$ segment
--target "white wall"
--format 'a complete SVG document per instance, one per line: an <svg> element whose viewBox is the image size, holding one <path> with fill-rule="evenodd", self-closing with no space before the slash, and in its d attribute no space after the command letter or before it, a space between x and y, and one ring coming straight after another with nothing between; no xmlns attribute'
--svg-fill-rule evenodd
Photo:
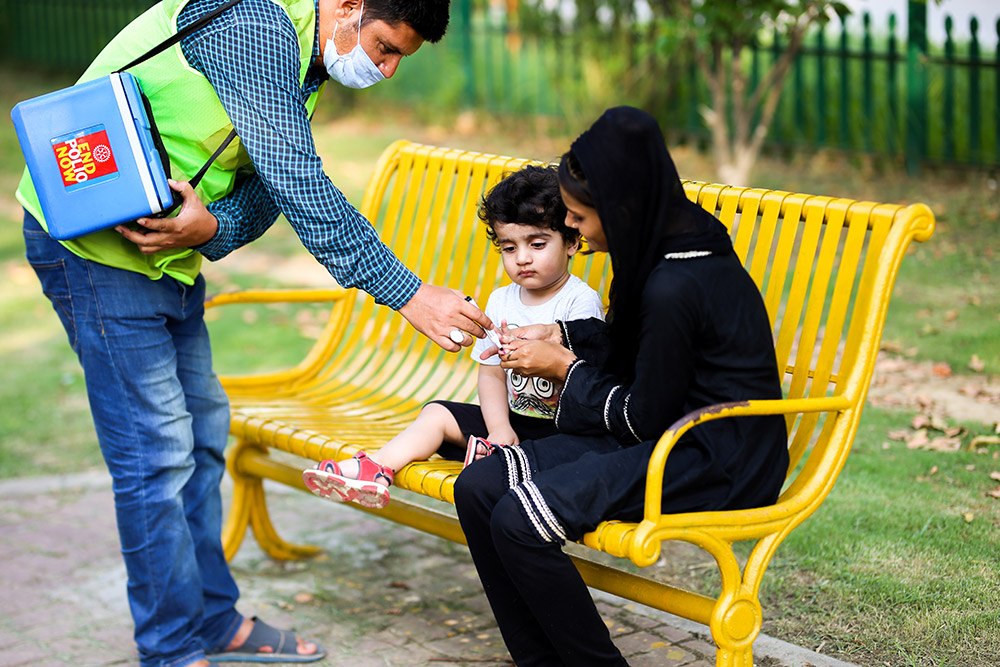
<svg viewBox="0 0 1000 667"><path fill-rule="evenodd" d="M943 44L945 39L944 23L946 15L950 15L954 23L952 35L956 41L965 42L970 38L969 21L973 15L979 20L978 36L980 45L989 51L995 48L997 44L996 21L1000 16L1000 3L996 0L944 0L940 2L928 0L927 19L929 40L935 44ZM885 34L888 30L888 17L890 13L895 13L897 21L897 35L905 42L907 18L907 0L843 0L854 12L848 20L848 25L853 32L860 33L863 13L867 11L871 14L873 30L877 33Z"/></svg>

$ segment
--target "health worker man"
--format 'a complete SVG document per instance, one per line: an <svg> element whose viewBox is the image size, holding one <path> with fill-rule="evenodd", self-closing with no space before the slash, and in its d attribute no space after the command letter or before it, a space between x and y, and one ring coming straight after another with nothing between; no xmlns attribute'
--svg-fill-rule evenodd
<svg viewBox="0 0 1000 667"><path fill-rule="evenodd" d="M364 88L394 75L402 59L443 36L448 22L448 0L242 0L174 46L129 70L143 86L171 163L174 189L184 197L179 215L165 219L148 219L60 243L50 238L30 179L26 174L16 194L24 207L25 253L60 318L84 370L91 409L102 452L112 477L119 534L128 577L128 595L141 667L203 667L211 661L298 662L320 659L326 652L316 644L237 613L238 590L224 557L220 539L222 506L220 492L230 406L213 371L203 308L205 282L199 271L202 256L214 261L261 236L283 213L304 245L342 286L363 289L380 303L399 311L414 327L450 352L472 343L472 335L450 336L454 331L477 332L493 323L459 292L423 283L380 241L375 231L324 174L308 123L327 78L350 88ZM121 31L97 57L81 80L107 75L223 4L224 0L162 0ZM237 138L214 161L195 191L187 183L235 127Z"/></svg>

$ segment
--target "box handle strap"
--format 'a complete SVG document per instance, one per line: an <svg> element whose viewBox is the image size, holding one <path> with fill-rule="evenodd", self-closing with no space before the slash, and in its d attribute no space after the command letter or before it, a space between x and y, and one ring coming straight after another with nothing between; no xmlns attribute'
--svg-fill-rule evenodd
<svg viewBox="0 0 1000 667"><path fill-rule="evenodd" d="M206 162L192 178L188 181L192 188L196 188L201 179L207 172L212 163L219 157L237 135L235 127L227 136ZM180 206L183 202L183 198L176 191L172 191L173 201L171 205L160 212L150 217L154 217L159 218L167 216Z"/></svg>

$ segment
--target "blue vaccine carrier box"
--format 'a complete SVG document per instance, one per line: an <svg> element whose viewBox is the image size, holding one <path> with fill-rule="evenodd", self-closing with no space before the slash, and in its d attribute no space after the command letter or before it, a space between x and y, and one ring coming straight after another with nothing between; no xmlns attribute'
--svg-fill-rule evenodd
<svg viewBox="0 0 1000 667"><path fill-rule="evenodd" d="M167 182L167 172L155 144L150 120L147 115L138 81L129 72L113 74L18 103L11 112L14 127L51 236L59 240L65 240L162 212L172 206L175 197Z"/></svg>

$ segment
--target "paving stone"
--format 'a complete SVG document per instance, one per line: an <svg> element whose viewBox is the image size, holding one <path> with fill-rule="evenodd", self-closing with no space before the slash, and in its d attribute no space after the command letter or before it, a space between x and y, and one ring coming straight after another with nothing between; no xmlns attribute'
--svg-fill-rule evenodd
<svg viewBox="0 0 1000 667"><path fill-rule="evenodd" d="M0 650L22 643L24 641L24 637L19 633L13 632L5 628L0 630Z"/></svg>
<svg viewBox="0 0 1000 667"><path fill-rule="evenodd" d="M701 639L696 637L681 642L679 645L686 649L699 654L705 657L709 657L714 658L716 651L716 647L714 643L710 643Z"/></svg>
<svg viewBox="0 0 1000 667"><path fill-rule="evenodd" d="M656 652L665 657L675 661L686 655L691 656L690 652L679 647L656 635L644 631L616 638L616 644L623 654L630 655L643 653ZM669 656L666 651L670 649Z"/></svg>
<svg viewBox="0 0 1000 667"><path fill-rule="evenodd" d="M18 667L22 665L40 665L45 664L46 660L50 657L46 649L43 645L35 644L18 644L6 648L0 649L0 665L7 667Z"/></svg>

